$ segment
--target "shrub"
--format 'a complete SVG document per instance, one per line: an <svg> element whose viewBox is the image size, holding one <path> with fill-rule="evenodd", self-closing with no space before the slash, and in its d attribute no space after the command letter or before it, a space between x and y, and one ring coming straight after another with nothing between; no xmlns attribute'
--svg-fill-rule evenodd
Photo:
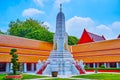
<svg viewBox="0 0 120 80"><path fill-rule="evenodd" d="M11 62L13 64L12 68L14 76L15 75L17 74L18 66L18 61L17 63L18 59L18 55L14 53L18 51L15 49L11 49L10 55L12 55Z"/></svg>
<svg viewBox="0 0 120 80"><path fill-rule="evenodd" d="M89 68L86 64L84 67L85 68Z"/></svg>
<svg viewBox="0 0 120 80"><path fill-rule="evenodd" d="M105 66L103 64L99 67L101 68L105 68Z"/></svg>

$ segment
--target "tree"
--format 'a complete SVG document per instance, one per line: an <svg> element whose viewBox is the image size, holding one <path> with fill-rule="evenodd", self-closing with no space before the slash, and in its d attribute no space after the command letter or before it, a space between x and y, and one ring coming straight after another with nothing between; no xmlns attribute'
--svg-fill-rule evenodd
<svg viewBox="0 0 120 80"><path fill-rule="evenodd" d="M68 36L68 43L69 45L73 45L77 44L78 40L75 36Z"/></svg>
<svg viewBox="0 0 120 80"><path fill-rule="evenodd" d="M4 34L5 33L0 30L0 34Z"/></svg>
<svg viewBox="0 0 120 80"><path fill-rule="evenodd" d="M48 32L48 27L45 25L43 25L43 22L39 22L36 20L34 20L30 18L31 19L26 19L25 21L21 21L18 19L15 21L11 21L9 24L9 28L7 33L10 35L19 36L19 37L23 37L31 39L42 40L42 41L53 42L53 37L54 33L53 33L49 31ZM78 40L77 38L73 36L69 36L68 39L68 44L71 45L77 44Z"/></svg>
<svg viewBox="0 0 120 80"><path fill-rule="evenodd" d="M43 41L52 42L53 42L53 35L55 34L46 30L37 30L35 31L30 33L25 36L27 38L39 40Z"/></svg>
<svg viewBox="0 0 120 80"><path fill-rule="evenodd" d="M38 22L37 20L34 20L30 18L31 19L26 19L26 21L21 21L18 19L15 21L17 22L11 21L9 24L8 34L21 37L25 37L28 33L34 32L36 30L48 30L48 26L47 28L45 25L44 26L42 22Z"/></svg>
<svg viewBox="0 0 120 80"><path fill-rule="evenodd" d="M10 55L12 55L11 62L13 65L12 67L13 73L15 76L18 69L18 61L17 63L18 59L18 55L14 53L18 51L15 49L11 49Z"/></svg>

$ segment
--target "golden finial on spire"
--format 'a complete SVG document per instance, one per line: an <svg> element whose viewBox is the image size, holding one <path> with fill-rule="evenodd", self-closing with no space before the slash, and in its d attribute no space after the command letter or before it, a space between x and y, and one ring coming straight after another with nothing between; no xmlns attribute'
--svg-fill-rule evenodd
<svg viewBox="0 0 120 80"><path fill-rule="evenodd" d="M60 4L60 12L62 12L62 4Z"/></svg>

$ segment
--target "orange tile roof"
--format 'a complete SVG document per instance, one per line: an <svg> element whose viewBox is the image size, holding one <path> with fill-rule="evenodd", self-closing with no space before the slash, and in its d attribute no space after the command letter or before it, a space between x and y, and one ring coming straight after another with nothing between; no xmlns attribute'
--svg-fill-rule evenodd
<svg viewBox="0 0 120 80"><path fill-rule="evenodd" d="M84 63L93 63L106 62L120 62L120 55L117 55L113 56L96 56L82 57L74 57L75 60L80 60L78 61L83 60Z"/></svg>
<svg viewBox="0 0 120 80"><path fill-rule="evenodd" d="M105 56L114 55L119 55L120 57L120 49L114 49L112 50L106 50L96 51L92 51L82 52L72 53L74 57L81 56L98 56L107 55Z"/></svg>
<svg viewBox="0 0 120 80"><path fill-rule="evenodd" d="M4 35L0 35L0 46L6 46L20 48L24 48L33 49L46 50L52 50L52 48L53 44L51 43L46 42L42 41L35 40L29 39L19 37Z"/></svg>
<svg viewBox="0 0 120 80"><path fill-rule="evenodd" d="M19 55L18 59L20 60L17 62L23 62L30 63L34 63L38 62L38 60L44 61L42 60L47 60L48 57L40 56L26 55ZM7 54L0 54L0 62L10 62L11 58L11 55Z"/></svg>
<svg viewBox="0 0 120 80"><path fill-rule="evenodd" d="M19 62L37 62L40 58L41 62L43 60L47 60L47 59L49 55L53 45L50 43L41 41L33 40L22 38L11 36L0 35L0 62L10 62L11 55L10 57L9 53L11 48L16 48L18 50L17 53L19 56ZM112 40L108 40L99 42L95 42L82 44L71 46L69 46L69 50L70 50L72 54L75 59L76 60L80 60L82 59L85 63L102 62L120 62L120 39L116 39Z"/></svg>
<svg viewBox="0 0 120 80"><path fill-rule="evenodd" d="M16 48L17 50L17 52L15 53L20 54L34 55L42 55L49 56L50 52L50 51L39 50L25 49L20 48ZM10 50L13 48L9 47L0 47L0 53L10 53Z"/></svg>
<svg viewBox="0 0 120 80"><path fill-rule="evenodd" d="M72 46L72 53L73 57L77 60L81 60L82 59L85 63L89 63L92 62L90 63L97 62L120 62L120 39L115 39L113 40L108 40L99 42L95 42L83 44L76 45Z"/></svg>
<svg viewBox="0 0 120 80"><path fill-rule="evenodd" d="M90 51L99 50L112 49L120 48L120 39L115 39L113 40L107 40L99 42L94 42L81 44L72 46L72 52L79 52Z"/></svg>

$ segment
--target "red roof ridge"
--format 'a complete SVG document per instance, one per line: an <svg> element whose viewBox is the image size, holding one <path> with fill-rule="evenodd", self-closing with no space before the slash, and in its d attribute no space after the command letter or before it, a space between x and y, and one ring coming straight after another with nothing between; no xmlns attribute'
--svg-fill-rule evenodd
<svg viewBox="0 0 120 80"><path fill-rule="evenodd" d="M120 34L119 34L117 38L120 38Z"/></svg>
<svg viewBox="0 0 120 80"><path fill-rule="evenodd" d="M109 40L103 40L95 42L91 42L82 44L71 45L73 46L82 45L95 43L101 43L111 41L120 40L118 39L111 39Z"/></svg>
<svg viewBox="0 0 120 80"><path fill-rule="evenodd" d="M96 34L89 32L84 28L84 31L86 31L86 32L103 38L103 39L104 35L101 36ZM103 37L102 36L103 36Z"/></svg>
<svg viewBox="0 0 120 80"><path fill-rule="evenodd" d="M89 32L87 33L89 33L99 37L103 37L102 36Z"/></svg>

